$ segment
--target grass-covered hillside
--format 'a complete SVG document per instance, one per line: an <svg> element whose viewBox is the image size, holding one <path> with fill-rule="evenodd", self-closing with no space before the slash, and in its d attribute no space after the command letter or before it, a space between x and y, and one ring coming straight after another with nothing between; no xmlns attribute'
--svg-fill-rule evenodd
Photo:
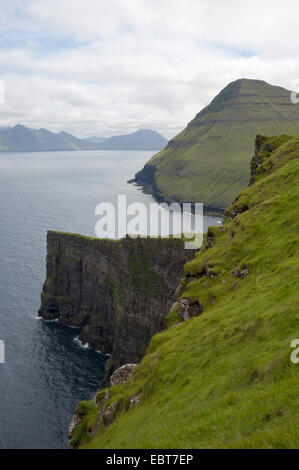
<svg viewBox="0 0 299 470"><path fill-rule="evenodd" d="M254 139L257 134L269 135L294 134L299 134L299 106L291 103L289 91L283 88L271 85L263 81L255 80L241 79L231 83L220 92L209 105L200 112L196 116L183 131L170 141L166 147L152 158L145 167L136 176L136 182L153 188L155 193L168 200L190 201L201 202L208 205L226 208L231 202L248 185L250 161L254 152Z"/></svg>
<svg viewBox="0 0 299 470"><path fill-rule="evenodd" d="M72 445L93 448L291 448L299 446L299 365L291 362L291 341L299 337L299 136L257 139L258 151L252 164L254 184L241 193L233 205L229 207L223 227L210 228L203 249L185 267L185 273L177 306L169 313L167 329L153 337L145 357L126 384L110 388L105 410L115 404L116 416L111 424L97 418L107 390L100 391L94 403L83 402L77 407L83 419L72 435ZM185 321L180 318L182 305L201 305L202 314ZM130 408L131 397L137 395L141 400L137 405Z"/></svg>

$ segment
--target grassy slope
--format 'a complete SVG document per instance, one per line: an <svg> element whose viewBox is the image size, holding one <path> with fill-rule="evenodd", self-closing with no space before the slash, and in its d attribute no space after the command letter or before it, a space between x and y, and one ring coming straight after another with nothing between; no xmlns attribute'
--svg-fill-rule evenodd
<svg viewBox="0 0 299 470"><path fill-rule="evenodd" d="M271 86L264 82L253 80L240 80L230 84L215 98L211 104L199 113L186 129L173 139L166 148L157 154L148 163L156 167L156 174L155 179L159 192L168 200L176 200L194 201L221 207L227 207L240 191L247 187L249 176L249 163L254 151L254 139L257 134L269 135L290 134L299 134L299 108L290 103L290 92L279 87Z"/></svg>
<svg viewBox="0 0 299 470"><path fill-rule="evenodd" d="M299 135L293 138L267 139L277 149L269 156L265 150L263 163L256 183L241 194L233 207L249 206L248 210L233 219L227 218L223 232L216 228L209 229L216 237L213 247L199 252L193 260L185 266L185 276L200 276L203 265L212 264L217 276L212 279L206 275L186 285L183 296L199 300L206 308L201 315L154 336L146 355L128 383L111 389L110 404L120 398L121 408L113 424L107 427L101 424L99 433L91 441L86 434L86 427L91 426L98 410L91 404L86 403L87 415L76 435L83 447L100 448L286 448L299 446L299 366L290 362L290 342L299 336L299 225L298 214L299 192ZM141 390L144 394L141 403L132 409L128 409L129 397ZM232 268L249 268L249 274L243 279L231 275ZM177 323L175 308L169 315L169 325Z"/></svg>

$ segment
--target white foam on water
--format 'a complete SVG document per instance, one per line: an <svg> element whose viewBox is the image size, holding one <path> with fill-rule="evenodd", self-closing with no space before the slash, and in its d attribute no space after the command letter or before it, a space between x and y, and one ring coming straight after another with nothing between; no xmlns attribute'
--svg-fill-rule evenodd
<svg viewBox="0 0 299 470"><path fill-rule="evenodd" d="M101 352L103 351L92 349L89 345L89 343L82 343L82 342L79 337L80 336L75 336L72 341L80 347L84 349L90 349L94 352L102 355L109 356L110 358L111 354L107 353L105 353Z"/></svg>
<svg viewBox="0 0 299 470"><path fill-rule="evenodd" d="M82 342L79 337L80 336L75 336L73 339L74 342L82 348L87 349L89 348L89 343L82 343Z"/></svg>
<svg viewBox="0 0 299 470"><path fill-rule="evenodd" d="M58 318L56 319L46 319L42 318L43 321L46 322L50 323L51 322L58 322Z"/></svg>

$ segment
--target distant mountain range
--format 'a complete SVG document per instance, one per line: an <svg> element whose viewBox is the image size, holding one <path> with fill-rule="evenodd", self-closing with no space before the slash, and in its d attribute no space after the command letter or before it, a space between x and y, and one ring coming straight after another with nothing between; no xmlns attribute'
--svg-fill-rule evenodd
<svg viewBox="0 0 299 470"><path fill-rule="evenodd" d="M209 105L199 112L183 131L170 141L164 149L153 157L135 177L135 181L157 197L171 201L201 202L211 206L226 207L237 195L241 191L246 188L249 180L249 164L254 152L254 139L257 134L269 136L284 134L299 134L299 106L292 103L290 99L290 91L278 86L273 86L261 80L239 79L227 85L212 101Z"/></svg>
<svg viewBox="0 0 299 470"><path fill-rule="evenodd" d="M107 138L105 137L95 136L91 136L84 139L84 140L94 143L99 144L97 143L101 143L107 140Z"/></svg>
<svg viewBox="0 0 299 470"><path fill-rule="evenodd" d="M55 151L78 150L160 150L167 144L167 140L161 135L155 131L143 129L127 135L116 136L108 138L93 136L86 139L80 139L66 132L54 133L46 129L34 129L28 128L20 124L9 128L0 128L0 151L18 151L22 152L31 151Z"/></svg>
<svg viewBox="0 0 299 470"><path fill-rule="evenodd" d="M98 140L98 148L108 150L160 150L166 146L168 142L167 139L157 132L155 131L144 129L142 129L127 135L123 135L115 136L105 139L102 137L90 137L88 140L95 143L96 139L102 139L102 143Z"/></svg>

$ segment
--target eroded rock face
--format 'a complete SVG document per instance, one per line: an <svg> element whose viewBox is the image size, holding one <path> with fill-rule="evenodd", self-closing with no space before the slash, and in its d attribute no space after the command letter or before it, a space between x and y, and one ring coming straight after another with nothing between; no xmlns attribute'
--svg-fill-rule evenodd
<svg viewBox="0 0 299 470"><path fill-rule="evenodd" d="M237 217L238 215L243 213L247 211L249 208L247 204L239 204L236 202L235 204L228 209L225 213L226 216L231 218L233 219Z"/></svg>
<svg viewBox="0 0 299 470"><path fill-rule="evenodd" d="M104 395L101 399L100 404L100 408L96 419L93 426L91 434L94 435L98 432L99 426L105 410L106 404L109 398L109 390L107 390ZM99 404L95 399L95 404L96 406Z"/></svg>
<svg viewBox="0 0 299 470"><path fill-rule="evenodd" d="M79 425L83 418L83 416L78 413L75 413L71 421L68 432L69 439L71 439L71 438L76 427Z"/></svg>
<svg viewBox="0 0 299 470"><path fill-rule="evenodd" d="M130 405L129 407L130 409L139 404L143 396L143 394L144 393L140 392L136 394L131 397L130 398Z"/></svg>
<svg viewBox="0 0 299 470"><path fill-rule="evenodd" d="M208 231L207 235L206 240L205 248L208 249L213 247L215 240L215 234L211 233L213 232Z"/></svg>
<svg viewBox="0 0 299 470"><path fill-rule="evenodd" d="M111 355L106 367L106 383L113 372L121 366L129 363L134 364L140 362L153 335L164 328L164 318L168 313L175 299L175 291L181 278L185 262L192 258L194 250L185 250L183 241L176 239L164 239L126 238L118 241L104 240L57 232L49 232L47 238L47 277L43 287L39 315L48 320L57 318L60 324L82 327L80 339L91 347Z"/></svg>
<svg viewBox="0 0 299 470"><path fill-rule="evenodd" d="M131 376L135 368L136 368L138 364L127 364L122 366L115 371L110 378L110 382L111 386L119 385L127 382Z"/></svg>
<svg viewBox="0 0 299 470"><path fill-rule="evenodd" d="M117 401L109 406L103 413L103 423L108 426L109 425L113 422L119 409L120 405L119 401Z"/></svg>
<svg viewBox="0 0 299 470"><path fill-rule="evenodd" d="M234 268L231 272L232 275L236 277L239 277L244 279L248 274L249 273L249 269L248 268L244 268L241 270L240 270L236 268Z"/></svg>
<svg viewBox="0 0 299 470"><path fill-rule="evenodd" d="M178 300L178 314L181 319L186 320L187 320L195 316L197 316L203 312L204 308L200 303L198 300L191 301L189 298L183 298Z"/></svg>
<svg viewBox="0 0 299 470"><path fill-rule="evenodd" d="M249 185L251 185L255 182L256 178L260 173L262 171L262 167L265 159L269 158L275 147L271 144L265 136L257 135L255 142L255 154L251 162L251 173L250 178ZM269 170L272 168L270 166Z"/></svg>

